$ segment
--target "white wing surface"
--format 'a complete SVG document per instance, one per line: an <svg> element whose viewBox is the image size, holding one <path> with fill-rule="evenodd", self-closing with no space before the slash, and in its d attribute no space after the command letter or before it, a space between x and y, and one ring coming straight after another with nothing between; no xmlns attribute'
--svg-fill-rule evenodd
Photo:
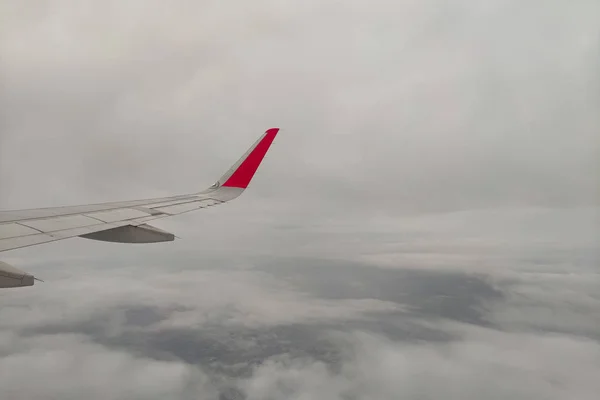
<svg viewBox="0 0 600 400"><path fill-rule="evenodd" d="M74 237L80 237L97 240L124 243L154 243L174 240L174 235L146 224L150 221L221 204L236 198L246 189L278 132L278 127L266 131L230 169L211 187L201 192L162 198L72 206L10 211L0 211L0 252L59 240ZM0 288L10 287L31 286L34 282L34 277L7 264L0 262Z"/></svg>

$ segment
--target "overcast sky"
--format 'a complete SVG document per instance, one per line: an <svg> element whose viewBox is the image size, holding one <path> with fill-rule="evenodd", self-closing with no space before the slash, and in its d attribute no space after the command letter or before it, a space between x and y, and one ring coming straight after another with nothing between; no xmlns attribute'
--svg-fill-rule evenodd
<svg viewBox="0 0 600 400"><path fill-rule="evenodd" d="M522 205L564 206L597 204L600 108L598 2L582 0L566 6L562 1L379 1L260 1L254 3L130 1L91 2L87 1L3 2L0 46L2 53L2 152L0 205L6 208L66 204L85 200L133 198L157 193L194 190L211 184L263 130L276 125L283 130L255 188L256 195L291 203L301 194L306 202L322 210L371 207L385 213Z"/></svg>
<svg viewBox="0 0 600 400"><path fill-rule="evenodd" d="M0 388L15 398L112 398L386 399L449 398L596 399L600 369L600 289L598 244L600 217L600 2L548 0L270 1L0 1L0 209L42 207L188 193L208 187L270 126L282 129L248 191L230 204L156 223L183 238L173 243L139 247L73 240L2 253L2 260L46 278L46 284L0 293Z"/></svg>

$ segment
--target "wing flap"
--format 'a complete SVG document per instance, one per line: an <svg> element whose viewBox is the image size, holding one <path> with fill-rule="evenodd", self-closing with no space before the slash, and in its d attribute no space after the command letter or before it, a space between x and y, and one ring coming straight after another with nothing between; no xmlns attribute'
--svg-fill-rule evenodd
<svg viewBox="0 0 600 400"><path fill-rule="evenodd" d="M107 223L138 218L145 217L149 216L149 213L134 209L130 208L121 208L108 211L104 211L92 213L84 214L84 215L95 219Z"/></svg>
<svg viewBox="0 0 600 400"><path fill-rule="evenodd" d="M54 238L59 238L61 239L75 237L102 231L109 229L117 228L127 224L127 222L119 222L113 223L100 224L92 226L81 227L62 230L51 232L46 234Z"/></svg>
<svg viewBox="0 0 600 400"><path fill-rule="evenodd" d="M123 221L112 223L100 223L96 220L96 225L87 226L58 230L50 232L33 234L34 235L18 236L8 238L0 239L0 252L8 250L46 243L58 240L80 236L118 227L129 224L129 221Z"/></svg>
<svg viewBox="0 0 600 400"><path fill-rule="evenodd" d="M61 238L55 238L47 234L39 233L39 234L9 238L0 240L0 252L19 248L31 246L54 241Z"/></svg>
<svg viewBox="0 0 600 400"><path fill-rule="evenodd" d="M69 216L65 216L50 218L35 220L30 220L22 222L20 224L36 230L40 232L51 232L66 229L95 225L99 223L99 221L95 219L87 217L84 215L71 215Z"/></svg>
<svg viewBox="0 0 600 400"><path fill-rule="evenodd" d="M174 215L191 211L201 208L209 207L223 202L218 200L212 199L207 199L186 203L180 204L163 207L155 208L155 210L159 211L166 214Z"/></svg>
<svg viewBox="0 0 600 400"><path fill-rule="evenodd" d="M181 200L174 200L165 202L153 203L149 205L145 206L147 207L154 210L163 207L189 203L196 201L203 197L194 196L194 197L189 198Z"/></svg>
<svg viewBox="0 0 600 400"><path fill-rule="evenodd" d="M39 231L23 225L16 223L10 223L6 224L0 224L0 240L2 239L14 237L23 236L39 233Z"/></svg>

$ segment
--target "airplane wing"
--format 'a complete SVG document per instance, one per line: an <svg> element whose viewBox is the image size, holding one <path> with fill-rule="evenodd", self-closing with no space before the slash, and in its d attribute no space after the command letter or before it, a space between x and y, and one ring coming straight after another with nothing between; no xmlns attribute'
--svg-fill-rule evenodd
<svg viewBox="0 0 600 400"><path fill-rule="evenodd" d="M73 206L7 211L0 211L0 252L75 237L104 241L126 243L154 243L174 240L174 235L149 225L149 221L222 204L236 198L246 189L277 134L280 129L274 128L266 131L248 150L220 179L207 189L197 193L160 198ZM33 285L35 278L31 275L0 261L0 288L28 286Z"/></svg>

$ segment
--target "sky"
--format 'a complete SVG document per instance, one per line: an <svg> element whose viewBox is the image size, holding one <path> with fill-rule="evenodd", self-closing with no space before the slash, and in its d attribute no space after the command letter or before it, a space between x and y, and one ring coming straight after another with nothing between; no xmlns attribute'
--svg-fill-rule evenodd
<svg viewBox="0 0 600 400"><path fill-rule="evenodd" d="M175 233L182 240L149 246L128 246L75 239L3 253L0 258L47 281L34 287L0 292L0 393L11 399L137 398L218 399L594 399L600 390L600 250L600 163L600 5L597 1L513 0L302 1L219 2L215 1L0 1L0 209L45 207L191 193L209 187L266 128L282 128L247 192L224 206L159 221L156 226Z"/></svg>

